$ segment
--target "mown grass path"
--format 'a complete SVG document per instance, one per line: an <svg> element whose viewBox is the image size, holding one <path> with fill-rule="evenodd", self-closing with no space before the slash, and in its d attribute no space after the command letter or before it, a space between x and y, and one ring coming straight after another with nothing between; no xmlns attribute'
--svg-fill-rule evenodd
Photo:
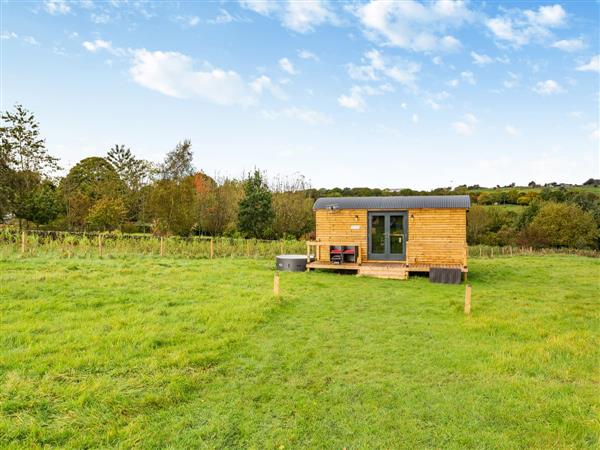
<svg viewBox="0 0 600 450"><path fill-rule="evenodd" d="M248 448L468 448L593 448L598 446L600 260L577 257L554 256L472 260L470 280L473 285L473 315L466 318L462 312L464 286L433 285L421 277L402 282L322 273L282 274L282 300L271 298L272 273L270 261L252 260L191 261L147 259L81 260L34 259L29 261L7 260L0 263L2 314L2 442L20 445Z"/></svg>

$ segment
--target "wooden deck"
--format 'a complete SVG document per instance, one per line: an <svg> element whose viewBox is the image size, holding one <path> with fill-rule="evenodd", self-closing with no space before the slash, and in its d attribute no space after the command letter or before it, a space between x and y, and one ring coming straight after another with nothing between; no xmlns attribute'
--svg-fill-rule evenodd
<svg viewBox="0 0 600 450"><path fill-rule="evenodd" d="M314 261L307 264L307 270L321 269L326 270L337 270L352 271L356 272L358 276L368 276L380 278L395 279L399 279L403 280L408 279L410 272L429 272L431 267L438 267L458 269L467 276L468 268L455 265L411 265L401 262L364 262L360 264L354 263L348 263L336 264L331 262L319 261Z"/></svg>

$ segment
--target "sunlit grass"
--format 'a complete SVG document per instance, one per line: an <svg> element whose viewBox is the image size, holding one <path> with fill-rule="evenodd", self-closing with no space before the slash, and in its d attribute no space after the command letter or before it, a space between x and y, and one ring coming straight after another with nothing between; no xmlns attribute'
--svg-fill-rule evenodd
<svg viewBox="0 0 600 450"><path fill-rule="evenodd" d="M335 448L482 448L593 448L598 446L600 260L571 256L549 256L471 260L469 280L473 286L473 315L466 318L462 312L464 286L436 285L421 277L399 282L323 273L281 274L282 299L272 298L272 261L248 259L196 260L147 258L89 259L29 258L10 257L0 261L0 446L104 447L108 446L254 448L306 447Z"/></svg>

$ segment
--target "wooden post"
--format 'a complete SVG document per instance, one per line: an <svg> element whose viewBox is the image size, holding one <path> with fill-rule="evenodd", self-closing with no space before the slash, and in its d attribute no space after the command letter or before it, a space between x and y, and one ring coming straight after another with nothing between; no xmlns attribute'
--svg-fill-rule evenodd
<svg viewBox="0 0 600 450"><path fill-rule="evenodd" d="M508 248L510 248L510 256L512 257L513 256L513 252L512 245Z"/></svg>
<svg viewBox="0 0 600 450"><path fill-rule="evenodd" d="M468 284L466 285L465 296L464 313L468 315L470 314L471 310L471 286L472 285Z"/></svg>
<svg viewBox="0 0 600 450"><path fill-rule="evenodd" d="M273 294L275 297L279 297L280 293L280 278L279 273L280 272L276 271L274 277Z"/></svg>
<svg viewBox="0 0 600 450"><path fill-rule="evenodd" d="M482 256L482 246L480 243L479 247L480 253L479 251L480 255L480 259Z"/></svg>
<svg viewBox="0 0 600 450"><path fill-rule="evenodd" d="M249 257L250 255L250 245L249 240L246 240L246 256Z"/></svg>
<svg viewBox="0 0 600 450"><path fill-rule="evenodd" d="M164 254L164 238L162 235L160 238L160 256L162 257Z"/></svg>
<svg viewBox="0 0 600 450"><path fill-rule="evenodd" d="M215 239L211 238L210 243L210 259L213 259L214 257L214 240Z"/></svg>
<svg viewBox="0 0 600 450"><path fill-rule="evenodd" d="M25 253L26 245L26 232L24 231L22 231L21 240L21 253L23 254Z"/></svg>
<svg viewBox="0 0 600 450"><path fill-rule="evenodd" d="M490 258L493 258L493 247L489 247L491 248L491 254Z"/></svg>
<svg viewBox="0 0 600 450"><path fill-rule="evenodd" d="M99 256L102 257L102 252L102 237L101 233L98 233L98 246Z"/></svg>

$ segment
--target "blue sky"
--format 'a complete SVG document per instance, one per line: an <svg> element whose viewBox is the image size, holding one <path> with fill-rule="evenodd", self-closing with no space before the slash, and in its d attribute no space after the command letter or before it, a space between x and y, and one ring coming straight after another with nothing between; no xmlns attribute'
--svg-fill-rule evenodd
<svg viewBox="0 0 600 450"><path fill-rule="evenodd" d="M535 182L581 182L590 177L600 177L599 146L600 63L599 34L599 2L488 2L412 1L392 2L260 1L222 2L64 1L55 0L42 2L2 2L1 41L2 72L1 107L4 111L18 101L36 113L49 149L68 168L87 155L103 155L115 143L128 145L138 156L158 162L182 138L192 139L196 166L209 174L237 176L257 166L271 176L303 173L315 187L350 186L434 188L465 183L487 185Z"/></svg>

